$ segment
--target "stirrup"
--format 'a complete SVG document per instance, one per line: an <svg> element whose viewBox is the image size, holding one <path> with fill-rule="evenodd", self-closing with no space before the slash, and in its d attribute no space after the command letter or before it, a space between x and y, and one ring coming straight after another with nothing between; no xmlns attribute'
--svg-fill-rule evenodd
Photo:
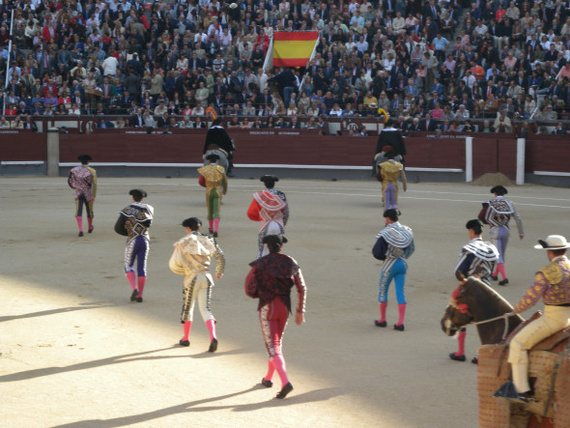
<svg viewBox="0 0 570 428"><path fill-rule="evenodd" d="M509 399L510 400L521 403L526 403L538 401L532 396L534 395L532 391L522 393L518 393L512 381L507 381L496 391L493 397Z"/></svg>
<svg viewBox="0 0 570 428"><path fill-rule="evenodd" d="M514 385L512 381L506 381L492 396L498 398L517 399L519 394L518 394Z"/></svg>

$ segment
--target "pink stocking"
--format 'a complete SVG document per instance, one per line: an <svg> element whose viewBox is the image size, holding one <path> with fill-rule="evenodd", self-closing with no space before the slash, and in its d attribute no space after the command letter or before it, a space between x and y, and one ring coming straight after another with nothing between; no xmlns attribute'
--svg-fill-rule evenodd
<svg viewBox="0 0 570 428"><path fill-rule="evenodd" d="M211 319L205 322L208 330L210 334L210 341L211 341L216 338L216 333L215 320Z"/></svg>
<svg viewBox="0 0 570 428"><path fill-rule="evenodd" d="M193 321L185 321L183 324L183 328L184 336L182 340L185 341L189 339L189 335L191 330L192 322Z"/></svg>
<svg viewBox="0 0 570 428"><path fill-rule="evenodd" d="M271 381L273 377L275 369L275 366L273 361L269 358L268 359L268 369L267 373L264 378L266 380Z"/></svg>
<svg viewBox="0 0 570 428"><path fill-rule="evenodd" d="M138 282L138 288L139 294L138 292L138 297L142 297L144 288L145 287L146 277L142 276L141 276L137 278Z"/></svg>
<svg viewBox="0 0 570 428"><path fill-rule="evenodd" d="M503 279L506 279L507 277L504 266L504 263L499 263L497 267L497 270L501 275Z"/></svg>
<svg viewBox="0 0 570 428"><path fill-rule="evenodd" d="M458 342L458 351L454 354L457 356L459 356L464 355L465 345L466 331L460 331L457 338Z"/></svg>
<svg viewBox="0 0 570 428"><path fill-rule="evenodd" d="M213 220L214 224L214 232L218 232L218 231L220 220L219 218L216 218Z"/></svg>
<svg viewBox="0 0 570 428"><path fill-rule="evenodd" d="M397 325L403 325L404 323L405 314L406 310L406 304L404 303L402 304L398 304L399 319L398 320Z"/></svg>
<svg viewBox="0 0 570 428"><path fill-rule="evenodd" d="M278 354L273 357L273 363L280 377L281 382L281 386L282 388L289 383L286 372L285 361L283 355L279 354Z"/></svg>
<svg viewBox="0 0 570 428"><path fill-rule="evenodd" d="M132 290L135 290L136 288L135 279L135 275L134 271L129 271L131 272L127 272L126 276L132 288Z"/></svg>
<svg viewBox="0 0 570 428"><path fill-rule="evenodd" d="M80 216L76 216L77 225L78 225L79 232L83 232L82 219L82 217Z"/></svg>
<svg viewBox="0 0 570 428"><path fill-rule="evenodd" d="M88 223L88 228L91 229L92 227L93 222L93 218L92 217L88 217L87 219Z"/></svg>
<svg viewBox="0 0 570 428"><path fill-rule="evenodd" d="M212 220L208 220L209 226L209 228L212 232L213 230L213 225L214 221Z"/></svg>
<svg viewBox="0 0 570 428"><path fill-rule="evenodd" d="M388 304L388 302L382 302L379 304L380 310L380 314L381 318L380 318L379 322L384 322L386 319L386 312Z"/></svg>

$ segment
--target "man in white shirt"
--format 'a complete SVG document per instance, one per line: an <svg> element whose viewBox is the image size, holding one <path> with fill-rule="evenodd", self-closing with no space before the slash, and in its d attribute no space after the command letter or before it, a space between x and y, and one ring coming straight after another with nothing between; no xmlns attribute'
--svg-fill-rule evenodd
<svg viewBox="0 0 570 428"><path fill-rule="evenodd" d="M113 56L112 55L108 55L107 57L102 63L103 72L104 76L111 76L116 77L117 72L117 68L119 64L118 60Z"/></svg>

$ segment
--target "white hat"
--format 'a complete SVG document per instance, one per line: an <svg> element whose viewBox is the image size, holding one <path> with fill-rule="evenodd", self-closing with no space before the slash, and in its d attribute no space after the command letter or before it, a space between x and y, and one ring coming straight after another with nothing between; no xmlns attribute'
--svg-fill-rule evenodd
<svg viewBox="0 0 570 428"><path fill-rule="evenodd" d="M234 9L238 7L237 3L233 2L235 3L232 3L228 6L232 9Z"/></svg>
<svg viewBox="0 0 570 428"><path fill-rule="evenodd" d="M570 244L569 244L564 236L558 235L550 235L544 240L538 240L539 244L535 245L534 248L536 249L553 250L557 250L570 248Z"/></svg>

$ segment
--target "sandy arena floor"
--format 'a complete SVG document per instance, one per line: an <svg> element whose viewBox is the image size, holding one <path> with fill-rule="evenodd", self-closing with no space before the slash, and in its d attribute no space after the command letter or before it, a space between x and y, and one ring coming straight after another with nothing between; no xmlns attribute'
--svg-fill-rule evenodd
<svg viewBox="0 0 570 428"><path fill-rule="evenodd" d="M174 242L185 233L179 224L185 217L198 216L205 220L204 192L195 179L100 178L94 232L79 239L73 213L73 197L64 177L0 177L0 413L3 427L239 427L477 427L476 365L451 361L447 354L456 349L456 342L443 334L438 323L456 282L452 272L459 250L468 240L464 223L478 214L481 202L489 198L489 187L463 184L411 184L408 192L400 194L401 222L414 228L417 249L410 262L406 289L408 304L405 332L373 327L373 319L378 317L377 286L380 263L372 258L371 248L382 225L379 186L377 182L282 180L278 187L287 193L291 209L285 253L297 258L308 285L306 324L300 327L290 322L285 335L284 347L289 377L295 389L285 400L274 400L280 382L270 390L258 385L266 369L266 358L257 319L256 302L245 296L242 284L255 256L258 225L245 217L252 193L263 186L258 180L232 179L223 206L219 242L227 257L226 275L215 285L213 300L220 345L215 355L207 352L209 336L197 310L189 349L177 345L183 331L179 322L182 278L171 273L167 264ZM532 186L511 187L509 196L522 215L527 236L520 242L514 226L506 266L511 284L499 290L513 304L532 281L533 274L547 262L544 254L532 248L537 239L552 234L570 235L567 222L570 206L567 189ZM119 210L129 203L128 189L142 186L150 196L145 200L155 208L145 301L141 304L129 302L130 291L122 266L125 239L112 231ZM475 356L479 342L475 330L468 331L467 357ZM396 320L397 307L392 286L388 310L390 327Z"/></svg>

